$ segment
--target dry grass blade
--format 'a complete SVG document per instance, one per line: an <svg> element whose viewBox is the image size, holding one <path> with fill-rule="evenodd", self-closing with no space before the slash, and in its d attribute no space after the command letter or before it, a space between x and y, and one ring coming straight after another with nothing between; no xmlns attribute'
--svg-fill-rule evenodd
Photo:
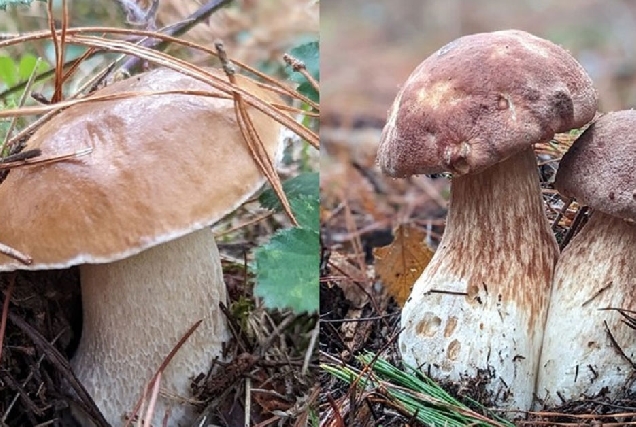
<svg viewBox="0 0 636 427"><path fill-rule="evenodd" d="M161 381L161 371L159 371L154 381L149 384L152 385L152 391L144 420L149 420L153 419L154 411L159 393ZM140 425L142 425L144 421L140 420Z"/></svg>
<svg viewBox="0 0 636 427"><path fill-rule="evenodd" d="M149 62L170 68L209 84L219 91L230 94L236 93L240 94L245 103L257 109L285 126L316 148L320 145L318 135L296 121L291 117L251 94L243 89L215 76L201 68L161 52L129 42L118 40L110 40L102 37L81 35L83 33L128 34L155 37L203 51L216 56L215 52L208 48L159 33L139 30L128 30L100 27L84 27L66 29L66 39L68 43L111 52L117 52L137 56ZM0 48L24 42L50 38L51 34L47 32L37 32L26 36L0 42ZM288 89L284 89L298 99L307 99L301 95ZM267 82L285 88L269 77ZM242 68L250 68L240 64ZM17 110L7 110L12 111L14 115ZM4 117L12 115L7 113Z"/></svg>
<svg viewBox="0 0 636 427"><path fill-rule="evenodd" d="M127 421L125 427L131 426L131 420L135 419L141 410L147 392L151 386L154 387L155 383L158 383L161 374L171 361L177 352L189 338L204 320L199 320L192 325L166 357L153 376L145 387L141 397L136 404Z"/></svg>
<svg viewBox="0 0 636 427"><path fill-rule="evenodd" d="M62 87L64 80L64 59L66 48L66 32L68 25L68 9L66 0L62 0L62 4L63 16L61 21L62 25L59 41L58 38L53 15L53 2L49 0L47 5L48 19L48 23L54 47L56 68L55 66L55 77L54 92L50 102L56 103L62 100Z"/></svg>
<svg viewBox="0 0 636 427"><path fill-rule="evenodd" d="M89 147L72 153L53 156L45 157L40 157L33 159L29 157L13 161L3 161L0 165L0 171L13 169L30 166L42 165L54 163L65 160L67 160L89 154L92 150L92 148Z"/></svg>
<svg viewBox="0 0 636 427"><path fill-rule="evenodd" d="M102 96L88 96L84 98L62 101L54 105L45 105L19 108L0 111L0 118L7 117L14 117L27 116L51 112L56 113L66 108L80 104L92 102L100 102L131 98L141 96L151 96L173 94L180 94L202 96L224 99L230 99L230 95L221 95L210 91L190 90L168 90L166 91L138 92L123 92Z"/></svg>
<svg viewBox="0 0 636 427"><path fill-rule="evenodd" d="M19 251L1 243L0 244L0 253L1 253L10 257L17 260L25 265L29 265L34 261L31 257Z"/></svg>
<svg viewBox="0 0 636 427"><path fill-rule="evenodd" d="M13 291L15 283L16 275L12 273L9 277L9 284L6 290L5 294L5 298L3 304L2 312L0 320L0 360L2 360L2 351L4 342L4 338L6 329L6 323L9 309L9 305Z"/></svg>
<svg viewBox="0 0 636 427"><path fill-rule="evenodd" d="M240 94L234 92L233 95L235 111L240 130L254 160L261 171L266 177L280 201L286 214L287 214L294 226L299 225L292 211L288 200L283 190L282 183L276 171L273 160L269 156L260 138L246 109ZM229 60L223 46L222 42L215 42L216 49L224 70L229 80L232 84L236 85L235 73L234 69Z"/></svg>

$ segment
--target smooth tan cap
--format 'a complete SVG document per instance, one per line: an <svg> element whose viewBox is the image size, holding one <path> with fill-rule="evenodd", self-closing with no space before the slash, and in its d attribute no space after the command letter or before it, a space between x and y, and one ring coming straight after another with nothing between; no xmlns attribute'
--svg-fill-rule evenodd
<svg viewBox="0 0 636 427"><path fill-rule="evenodd" d="M42 126L28 142L27 149L40 148L44 157L67 154L90 147L90 154L51 164L12 170L0 187L0 241L32 257L34 261L29 267L0 254L0 270L62 268L81 263L102 263L121 259L214 223L241 204L259 188L264 179L250 154L237 124L232 100L192 95L169 94L87 103L68 108ZM157 69L113 84L99 91L96 96L132 91L202 90L220 93L207 84L169 69ZM273 161L282 147L282 125L250 107L250 116ZM237 76L240 86L268 102L281 102L277 95L272 95L245 78Z"/></svg>
<svg viewBox="0 0 636 427"><path fill-rule="evenodd" d="M554 185L560 193L566 196L575 198L581 203L618 218L636 220L636 111L632 110L606 113L596 121L576 140L560 162Z"/></svg>
<svg viewBox="0 0 636 427"><path fill-rule="evenodd" d="M556 133L582 126L592 120L597 108L597 95L590 78L582 67L567 51L551 42L521 31L510 30L464 36L441 48L418 66L401 89L389 112L388 120L381 138L378 154L378 162L385 173L399 177L415 174L449 171L458 174L475 173L509 157L532 144L549 139Z"/></svg>

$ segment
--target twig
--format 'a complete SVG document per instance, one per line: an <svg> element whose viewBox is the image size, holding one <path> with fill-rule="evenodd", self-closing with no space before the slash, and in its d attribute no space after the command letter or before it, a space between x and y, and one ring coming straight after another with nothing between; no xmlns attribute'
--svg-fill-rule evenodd
<svg viewBox="0 0 636 427"><path fill-rule="evenodd" d="M4 157L0 159L0 163L11 163L15 162L24 161L40 156L42 153L40 149L32 149L14 154L9 155Z"/></svg>
<svg viewBox="0 0 636 427"><path fill-rule="evenodd" d="M237 120L242 134L253 158L260 170L264 174L281 203L283 209L290 219L294 226L298 226L298 223L285 194L279 177L277 173L272 160L266 150L262 141L259 136L247 111L241 95L237 92L232 92ZM237 85L235 74L235 70L228 58L221 41L215 41L215 47L224 71L233 85Z"/></svg>
<svg viewBox="0 0 636 427"><path fill-rule="evenodd" d="M212 0L200 8L184 20L162 28L158 31L170 36L178 37L200 22L208 18L211 14L215 12L225 5L229 4L231 0ZM160 50L172 42L164 39L155 39L148 36L141 41L141 45ZM127 59L121 68L122 72L130 74L135 70L139 68L144 59L136 57L132 57ZM34 31L29 33L19 34L0 35L0 40L9 40L33 36L38 36L40 32ZM40 73L36 78L36 82L47 78L56 73L56 68ZM4 97L16 90L21 90L24 84L19 84L0 93L0 98ZM116 63L126 58L122 57L110 64L107 68L107 72L102 79L98 80L98 85L114 67ZM78 60L72 60L63 64L64 68L85 58L83 57ZM92 56L98 52L93 51L88 57ZM152 5L148 12L152 13Z"/></svg>
<svg viewBox="0 0 636 427"><path fill-rule="evenodd" d="M86 390L73 373L66 357L62 356L57 349L26 321L16 314L9 312L8 316L9 320L28 336L39 350L46 355L47 360L60 372L77 395L82 400L82 410L88 414L93 420L97 427L109 427L110 425L105 419Z"/></svg>
<svg viewBox="0 0 636 427"><path fill-rule="evenodd" d="M35 366L31 366L29 372L27 376L21 385L24 388L33 377L37 369L39 369L45 357L45 354L41 354L36 363ZM0 420L0 423L5 423L9 415L16 403L18 399L22 396L19 391L15 395L11 402L7 406L5 412L3 416ZM66 329L63 329L51 341L50 344L53 345L58 341L62 334L66 332Z"/></svg>
<svg viewBox="0 0 636 427"><path fill-rule="evenodd" d="M159 4L159 0L153 0L147 10L142 9L135 1L129 0L116 0L120 5L126 14L126 20L130 25L143 26L148 29L155 29L155 19Z"/></svg>
<svg viewBox="0 0 636 427"><path fill-rule="evenodd" d="M219 91L230 94L236 92L240 94L246 103L282 124L316 148L320 145L318 135L296 121L290 116L280 111L261 99L253 95L244 89L216 76L211 72L169 55L123 41L106 39L92 36L68 36L69 42L85 46L117 52L133 53L151 62L177 71L206 83ZM10 116L16 114L24 114L19 110L0 111L2 116ZM126 32L121 30L107 29L96 27L93 31L107 31L114 34ZM68 34L86 32L89 27L80 29L69 29ZM201 50L216 55L213 51L202 46L196 45ZM294 97L302 99L302 95L292 92ZM176 39L168 38L186 45L192 45ZM1 47L7 44L0 42ZM270 81L275 82L271 77Z"/></svg>
<svg viewBox="0 0 636 427"><path fill-rule="evenodd" d="M8 256L20 262L25 265L29 265L34 261L30 256L23 253L0 242L0 253Z"/></svg>
<svg viewBox="0 0 636 427"><path fill-rule="evenodd" d="M292 67L293 71L298 72L303 75L314 89L319 93L319 84L307 70L306 66L303 62L288 54L284 54L283 58L286 63Z"/></svg>
<svg viewBox="0 0 636 427"><path fill-rule="evenodd" d="M162 29L159 31L168 35L177 37L183 34L200 22L206 19L222 7L230 3L230 0L212 0L209 1L184 20L178 23ZM132 74L135 70L139 68L143 60L138 57L131 57L122 64L120 70ZM140 45L162 51L169 42L159 40L150 38L143 41Z"/></svg>
<svg viewBox="0 0 636 427"><path fill-rule="evenodd" d="M73 152L73 153L59 155L46 157L38 157L33 160L30 158L7 162L0 162L0 171L12 169L29 166L42 165L49 164L78 157L89 154L92 150L92 146L87 148ZM0 253L4 253L1 245L0 247ZM31 261L24 263L30 265ZM13 256L8 254L6 255Z"/></svg>
<svg viewBox="0 0 636 427"><path fill-rule="evenodd" d="M246 427L251 427L251 421L250 423L251 417L251 380L248 376L245 379L245 405L244 418L245 416L244 425Z"/></svg>
<svg viewBox="0 0 636 427"><path fill-rule="evenodd" d="M557 227L561 219L567 211L571 204L572 204L573 200L569 198L563 198L563 205L562 207L557 214L553 222L551 227L553 231L556 230Z"/></svg>
<svg viewBox="0 0 636 427"><path fill-rule="evenodd" d="M586 219L589 208L586 206L582 206L578 211L568 231L560 245L560 249L561 251L567 246L569 242L582 226Z"/></svg>
<svg viewBox="0 0 636 427"><path fill-rule="evenodd" d="M130 416L125 425L125 427L130 426L131 420L137 416L140 410L144 397L149 386L153 384L165 369L174 357L177 352L201 324L203 320L201 319L194 323L186 332L166 357L148 383L145 387L142 395L136 404Z"/></svg>
<svg viewBox="0 0 636 427"><path fill-rule="evenodd" d="M316 320L316 324L313 331L312 330L310 341L304 357L303 364L301 370L301 375L306 375L308 370L309 365L314 354L314 349L319 336L320 326L320 322Z"/></svg>
<svg viewBox="0 0 636 427"><path fill-rule="evenodd" d="M6 327L6 323L9 310L9 306L16 278L16 274L12 273L8 278L9 283L5 293L5 299L3 303L3 307L2 312L0 323L0 359L1 361L3 350L3 343L5 335Z"/></svg>
<svg viewBox="0 0 636 427"><path fill-rule="evenodd" d="M47 8L48 22L54 47L55 55L55 75L54 92L51 99L51 103L56 103L62 100L62 87L64 80L64 61L66 41L66 32L68 24L68 10L66 0L62 0L62 6L63 12L61 32L59 42L58 40L57 33L53 16L53 2L48 0Z"/></svg>
<svg viewBox="0 0 636 427"><path fill-rule="evenodd" d="M152 384L152 391L147 409L146 415L142 423L151 424L150 421L152 418L156 404L159 392L161 380L161 370L157 374L157 375Z"/></svg>

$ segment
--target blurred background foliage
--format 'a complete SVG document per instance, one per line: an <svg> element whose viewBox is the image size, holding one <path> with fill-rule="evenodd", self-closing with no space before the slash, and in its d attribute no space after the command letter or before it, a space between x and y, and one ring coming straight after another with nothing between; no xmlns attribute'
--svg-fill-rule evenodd
<svg viewBox="0 0 636 427"><path fill-rule="evenodd" d="M286 77L282 55L297 45L316 39L318 30L318 4L311 0L236 0L190 30L183 38L187 40L208 46L218 39L222 40L230 57L255 67L269 74L282 78ZM133 4L146 11L150 5L150 0L68 0L70 26L102 26L144 28L129 20L121 7L121 3ZM48 29L46 2L35 2L28 6L9 7L6 12L0 13L0 32L14 34ZM184 19L202 6L204 0L160 0L155 23L157 29L173 24ZM51 65L54 60L54 49L50 41L22 44L18 48L0 49L0 57L9 57L17 60L27 53L41 57ZM67 85L66 92L71 93L93 73L96 68L106 65L114 56L110 54L97 56L83 63L77 76ZM190 61L198 65L219 65L210 56L181 47L171 46L167 52ZM68 46L67 59L79 56L84 52L84 47ZM54 12L58 21L62 16L62 0L53 0ZM0 78L0 87L6 87L6 83Z"/></svg>
<svg viewBox="0 0 636 427"><path fill-rule="evenodd" d="M327 118L333 113L346 116L366 115L382 121L398 89L416 65L439 48L454 39L466 34L512 28L525 30L564 46L579 60L595 82L600 94L600 111L607 111L634 107L636 103L636 51L633 46L636 35L636 2L628 0L585 0L571 1L549 0L443 0L397 0L391 1L365 0L322 0L321 5L322 79L327 82L322 89L322 112Z"/></svg>

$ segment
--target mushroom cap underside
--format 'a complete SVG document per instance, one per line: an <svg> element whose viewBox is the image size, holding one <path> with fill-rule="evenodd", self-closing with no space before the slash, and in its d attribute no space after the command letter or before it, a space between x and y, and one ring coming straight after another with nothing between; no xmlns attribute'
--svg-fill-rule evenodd
<svg viewBox="0 0 636 427"><path fill-rule="evenodd" d="M582 126L592 120L596 112L598 97L590 78L583 68L566 50L551 42L522 31L508 30L464 36L446 45L427 58L416 68L398 94L390 110L378 149L378 161L385 174L402 177L414 174L448 172L459 174L476 173L535 143L550 139L554 134Z"/></svg>
<svg viewBox="0 0 636 427"><path fill-rule="evenodd" d="M579 137L561 160L555 181L555 186L562 195L575 198L581 203L618 218L636 220L636 136L634 132L636 125L636 111L631 110L606 113L587 128Z"/></svg>
<svg viewBox="0 0 636 427"><path fill-rule="evenodd" d="M43 157L63 155L90 148L90 153L54 163L13 169L0 187L0 242L31 256L34 262L28 267L4 255L0 255L0 270L64 268L81 263L100 263L118 260L212 224L240 205L262 185L264 178L254 161L240 132L232 100L206 83L167 68L160 68L113 84L93 94L97 96L129 92L145 92L175 90L199 90L221 95L225 98L184 94L167 94L85 103L67 108L40 127L28 141L26 149L41 149ZM261 112L248 108L250 116L270 158L275 162L282 146L282 126ZM267 102L281 102L279 97L263 90L247 78L237 76L239 86ZM208 70L223 79L222 71Z"/></svg>

